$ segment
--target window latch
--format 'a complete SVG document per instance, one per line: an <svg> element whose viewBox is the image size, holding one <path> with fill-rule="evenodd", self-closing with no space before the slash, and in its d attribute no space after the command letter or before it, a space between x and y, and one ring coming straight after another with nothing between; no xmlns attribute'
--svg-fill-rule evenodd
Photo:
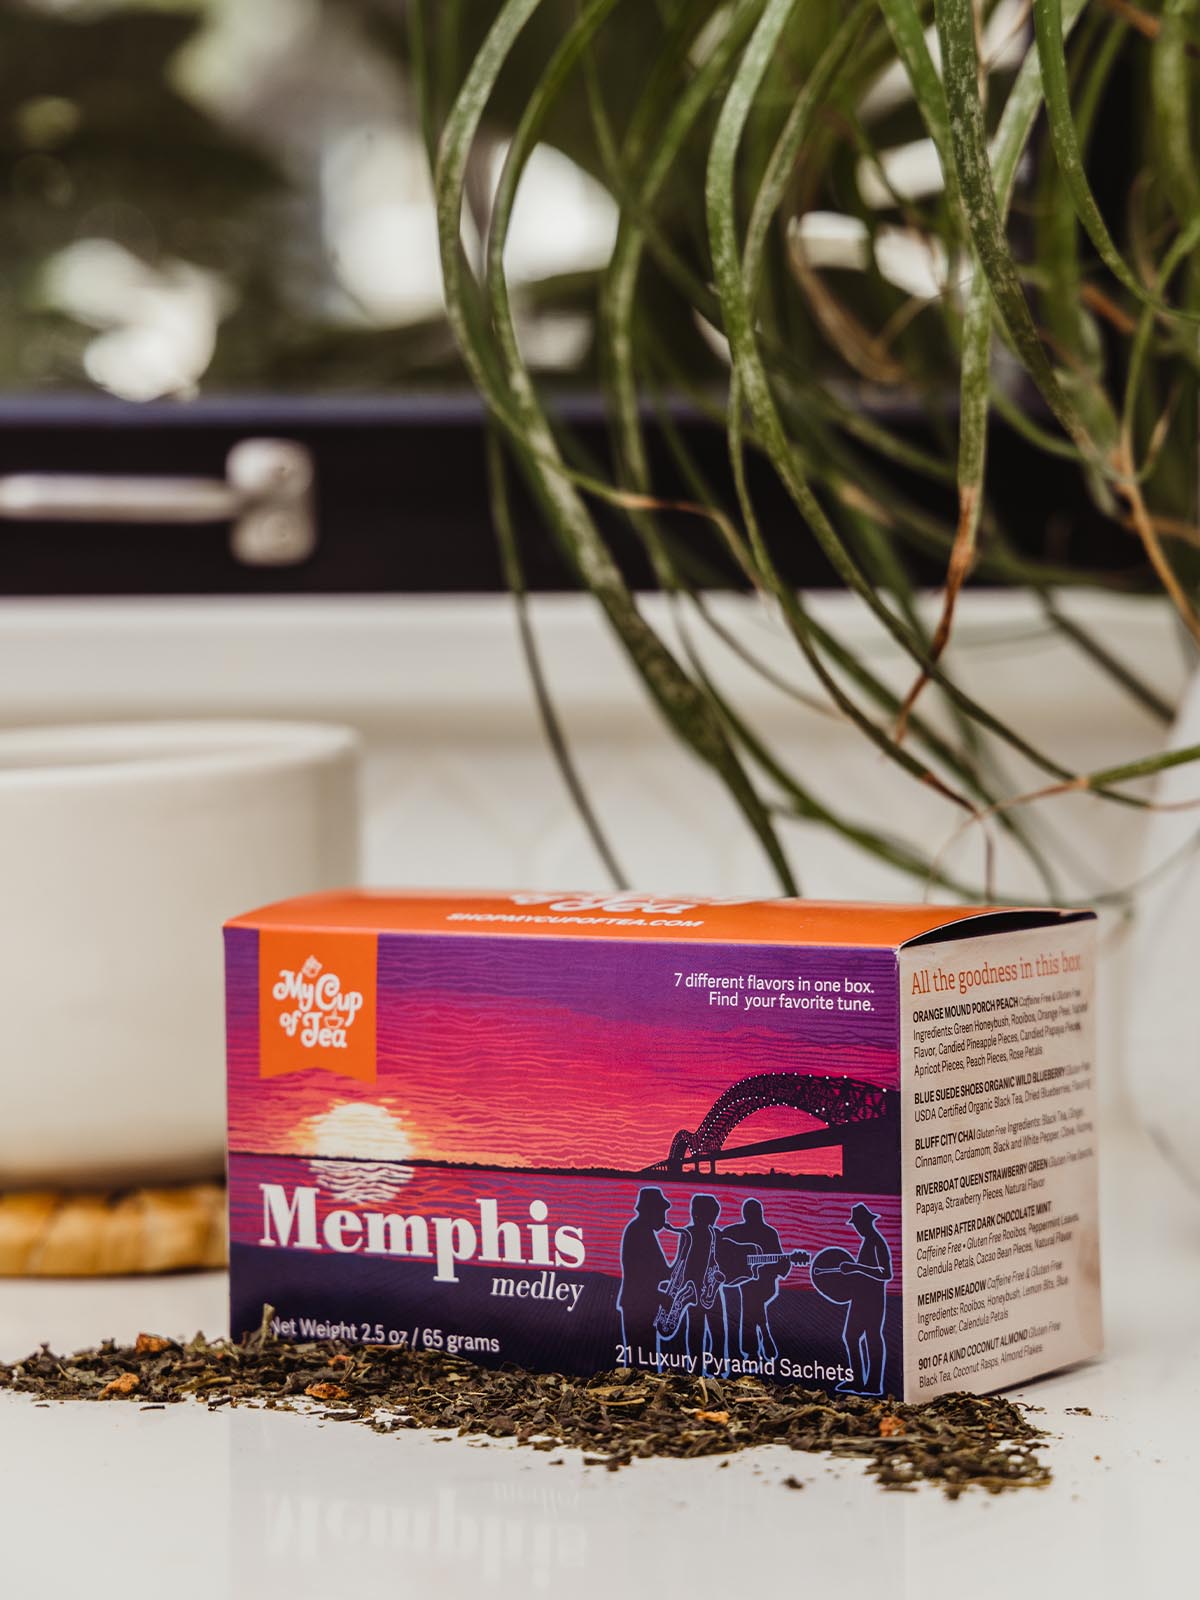
<svg viewBox="0 0 1200 1600"><path fill-rule="evenodd" d="M236 560L251 566L284 566L303 562L316 548L313 462L307 448L291 440L247 437L228 453L225 478L204 478L41 473L0 474L0 519L27 521L169 524L208 524L227 521L231 524L230 549Z"/></svg>

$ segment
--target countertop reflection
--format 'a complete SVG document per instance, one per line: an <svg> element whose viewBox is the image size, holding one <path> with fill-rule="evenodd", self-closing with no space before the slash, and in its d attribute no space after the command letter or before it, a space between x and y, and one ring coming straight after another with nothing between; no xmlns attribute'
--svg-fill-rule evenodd
<svg viewBox="0 0 1200 1600"><path fill-rule="evenodd" d="M1200 1479L1200 1207L1142 1139L1113 1132L1104 1149L1106 1292L1109 1352L1104 1360L1021 1390L1053 1434L1051 1486L994 1497L974 1492L951 1504L936 1490L884 1493L857 1466L770 1448L723 1459L645 1462L612 1474L569 1451L540 1452L425 1432L383 1436L349 1424L254 1410L39 1405L21 1397L0 1395L0 1545L5 1593L27 1600L92 1597L259 1600L537 1594L734 1597L784 1585L847 1597L885 1592L910 1600L985 1600L1086 1593L1098 1599L1188 1591L1193 1578L1193 1526ZM224 1326L224 1277L215 1274L98 1284L0 1282L0 1355L12 1359L46 1339L62 1349L149 1329L180 1335Z"/></svg>

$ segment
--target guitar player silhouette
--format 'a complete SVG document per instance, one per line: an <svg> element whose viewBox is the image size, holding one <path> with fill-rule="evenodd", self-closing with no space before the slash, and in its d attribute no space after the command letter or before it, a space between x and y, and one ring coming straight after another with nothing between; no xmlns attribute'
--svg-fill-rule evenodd
<svg viewBox="0 0 1200 1600"><path fill-rule="evenodd" d="M778 1296L780 1280L791 1271L792 1263L784 1254L780 1235L765 1219L761 1202L750 1197L742 1206L742 1221L722 1230L722 1237L733 1242L751 1246L764 1255L783 1256L779 1262L763 1266L756 1275L727 1290L729 1315L742 1358L752 1360L778 1358L778 1348L771 1329L768 1309Z"/></svg>
<svg viewBox="0 0 1200 1600"><path fill-rule="evenodd" d="M733 1339L741 1355L755 1361L778 1356L767 1309L777 1296L779 1283L795 1264L807 1265L811 1258L806 1250L784 1251L778 1233L766 1222L760 1201L749 1199L743 1205L741 1222L720 1229L720 1202L713 1194L694 1194L691 1201L689 1226L668 1222L670 1202L660 1189L647 1186L639 1192L634 1216L624 1228L620 1255L622 1276L617 1301L628 1358L634 1364L659 1365L669 1351L676 1366L680 1355L690 1356L690 1371L711 1373L723 1369L728 1359L731 1317ZM666 1230L679 1236L674 1258L668 1271L659 1236Z"/></svg>

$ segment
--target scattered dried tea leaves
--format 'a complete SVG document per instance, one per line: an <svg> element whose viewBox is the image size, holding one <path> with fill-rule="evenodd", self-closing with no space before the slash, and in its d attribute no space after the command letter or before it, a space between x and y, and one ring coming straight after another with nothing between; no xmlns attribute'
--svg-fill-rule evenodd
<svg viewBox="0 0 1200 1600"><path fill-rule="evenodd" d="M0 1368L0 1388L36 1396L39 1401L135 1398L140 1405L164 1406L195 1397L210 1407L253 1405L275 1409L312 1410L312 1402L336 1402L338 1410L320 1412L323 1420L354 1421L383 1434L408 1428L508 1440L538 1451L581 1450L586 1463L615 1470L641 1458L718 1456L764 1444L859 1459L884 1488L908 1490L923 1481L937 1484L953 1498L972 1485L994 1492L1049 1482L1050 1472L1038 1455L1047 1437L1015 1403L1002 1398L949 1393L922 1405L765 1384L749 1377L717 1381L620 1369L585 1379L506 1368L486 1369L458 1357L369 1346L285 1343L264 1330L236 1344L197 1337L186 1344L143 1333L132 1348L110 1343L63 1358L44 1347L23 1361Z"/></svg>

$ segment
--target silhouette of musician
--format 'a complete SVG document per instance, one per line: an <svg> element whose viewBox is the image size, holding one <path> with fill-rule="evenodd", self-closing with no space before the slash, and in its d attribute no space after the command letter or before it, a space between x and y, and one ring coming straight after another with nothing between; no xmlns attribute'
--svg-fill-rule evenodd
<svg viewBox="0 0 1200 1600"><path fill-rule="evenodd" d="M886 1307L886 1285L893 1275L891 1254L888 1245L876 1227L877 1215L861 1202L852 1208L848 1222L858 1233L862 1242L856 1260L843 1262L838 1269L850 1282L843 1336L848 1363L854 1373L854 1380L839 1385L839 1390L869 1395L883 1394L886 1347L883 1329Z"/></svg>
<svg viewBox="0 0 1200 1600"><path fill-rule="evenodd" d="M658 1352L658 1334L655 1324L656 1314L670 1301L662 1286L670 1270L657 1236L666 1228L670 1203L659 1187L645 1187L638 1194L634 1217L627 1225L622 1236L620 1256L622 1277L617 1303L621 1314L623 1343L629 1348L631 1362L642 1360L653 1363Z"/></svg>
<svg viewBox="0 0 1200 1600"><path fill-rule="evenodd" d="M742 1221L722 1230L722 1237L736 1243L750 1246L763 1255L784 1256L780 1262L761 1266L756 1276L747 1278L736 1287L726 1287L728 1310L743 1359L757 1360L778 1357L778 1348L770 1326L768 1308L778 1296L780 1280L791 1271L792 1263L784 1254L780 1235L765 1219L761 1202L753 1198L745 1200L742 1210Z"/></svg>
<svg viewBox="0 0 1200 1600"><path fill-rule="evenodd" d="M716 1260L720 1203L713 1195L699 1194L692 1197L690 1226L675 1229L681 1235L678 1251L669 1277L663 1286L668 1302L664 1317L686 1319L685 1349L695 1360L697 1370L705 1370L704 1357L708 1352L719 1367L727 1358L725 1306L721 1288L723 1276Z"/></svg>

